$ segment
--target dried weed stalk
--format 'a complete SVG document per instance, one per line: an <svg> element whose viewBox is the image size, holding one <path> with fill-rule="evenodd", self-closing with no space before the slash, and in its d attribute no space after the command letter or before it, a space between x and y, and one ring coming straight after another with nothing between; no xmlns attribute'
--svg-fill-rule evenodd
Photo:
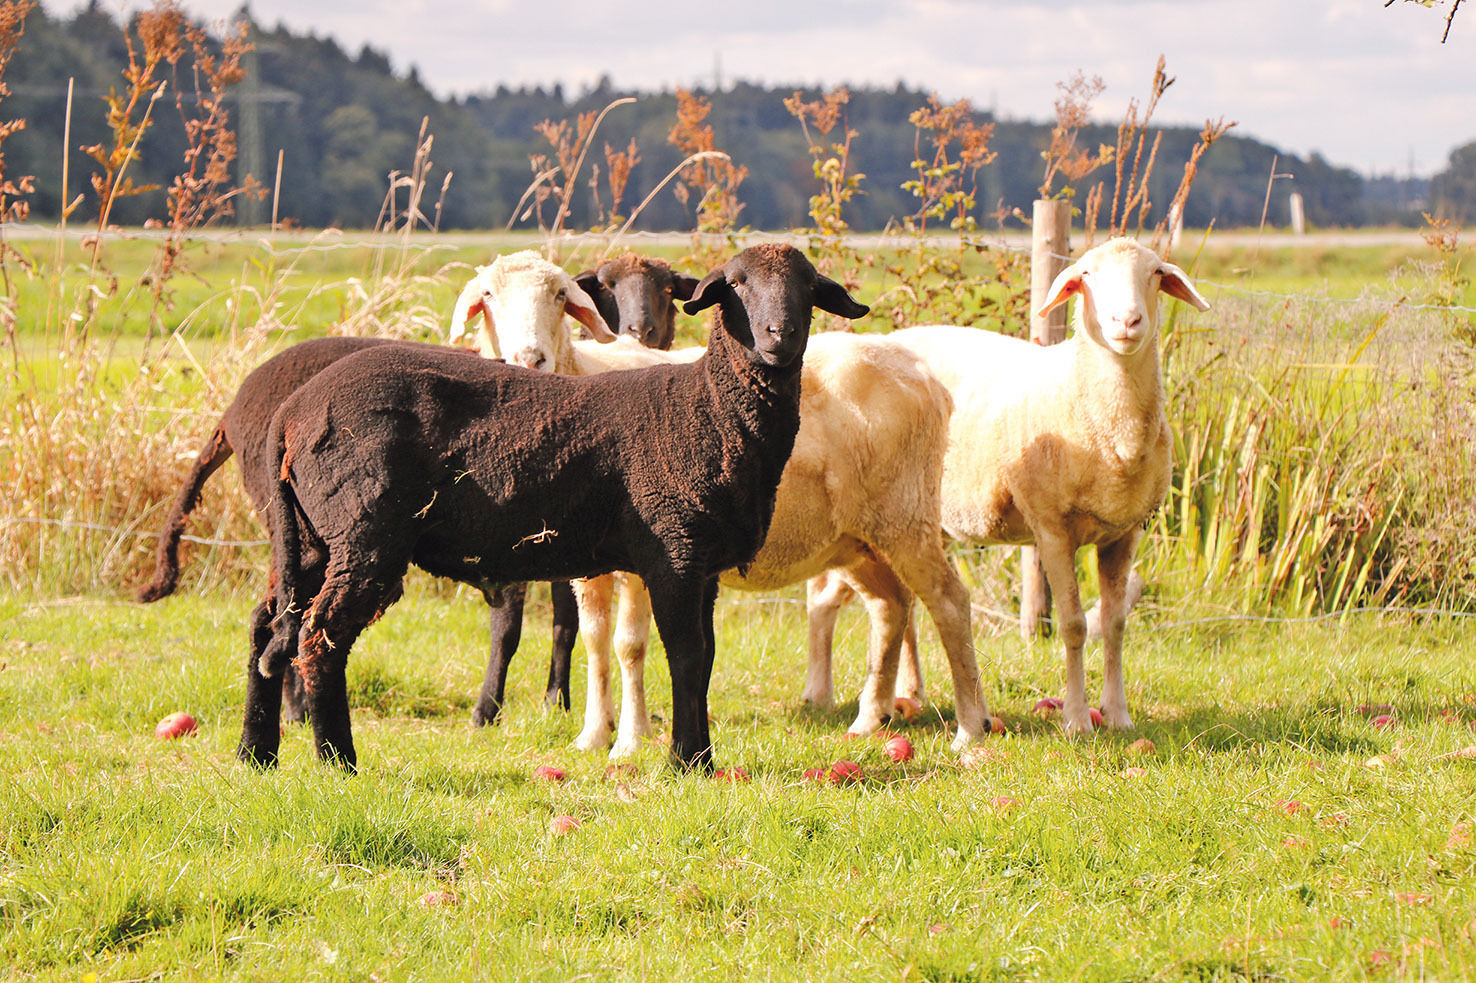
<svg viewBox="0 0 1476 983"><path fill-rule="evenodd" d="M718 156L714 128L705 122L711 111L711 103L685 89L676 91L677 119L668 136L668 141L694 161L683 173L681 181L674 190L683 206L696 196L696 231L700 239L693 258L698 266L711 266L722 252L703 241L703 237L724 236L736 231L738 217L743 207L736 193L748 173L746 167L735 165L726 154Z"/></svg>

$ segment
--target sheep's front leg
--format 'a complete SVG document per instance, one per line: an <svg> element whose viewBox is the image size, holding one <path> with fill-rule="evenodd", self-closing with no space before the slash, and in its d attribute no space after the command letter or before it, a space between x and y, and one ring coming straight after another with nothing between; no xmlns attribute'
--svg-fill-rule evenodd
<svg viewBox="0 0 1476 983"><path fill-rule="evenodd" d="M272 677L264 676L259 669L261 655L273 636L272 621L275 609L273 595L268 595L253 611L249 622L250 652L247 669L245 704L242 734L236 754L243 761L261 768L275 767L278 761L280 742L280 724L283 681L281 676Z"/></svg>
<svg viewBox="0 0 1476 983"><path fill-rule="evenodd" d="M629 756L638 750L641 739L649 737L652 732L644 685L644 666L650 633L651 611L650 597L643 582L635 574L621 574L620 578L621 598L615 638L615 652L620 665L622 678L622 701L617 738L610 755L613 759Z"/></svg>
<svg viewBox="0 0 1476 983"><path fill-rule="evenodd" d="M587 751L601 749L609 744L615 724L614 707L610 689L610 651L611 639L610 616L613 597L614 579L611 574L572 582L579 611L580 630L583 635L587 657L586 704L583 729L574 742L576 748Z"/></svg>
<svg viewBox="0 0 1476 983"><path fill-rule="evenodd" d="M942 547L941 540L931 539L895 549L890 555L899 575L924 603L936 625L948 660L955 694L955 712L958 728L951 749L958 751L986 736L989 728L989 712L983 693L973 642L971 612L968 594Z"/></svg>
<svg viewBox="0 0 1476 983"><path fill-rule="evenodd" d="M858 702L858 715L846 733L863 736L875 732L891 718L895 705L895 690L901 646L910 612L912 594L889 565L875 560L865 560L849 568L847 572L866 607L870 623L867 670Z"/></svg>
<svg viewBox="0 0 1476 983"><path fill-rule="evenodd" d="M1037 533L1037 547L1057 608L1060 634L1065 647L1066 685L1063 703L1063 728L1068 734L1087 733L1093 729L1085 694L1083 652L1086 636L1086 620L1081 604L1074 563L1075 548L1063 534L1052 531Z"/></svg>
<svg viewBox="0 0 1476 983"><path fill-rule="evenodd" d="M1124 680L1122 672L1122 644L1127 613L1130 602L1127 596L1133 556L1138 536L1134 534L1110 544L1099 546L1097 551L1100 589L1100 616L1104 653L1102 712L1106 726L1115 730L1132 729L1134 725L1127 708Z"/></svg>
<svg viewBox="0 0 1476 983"><path fill-rule="evenodd" d="M475 726L485 726L494 723L504 702L505 685L508 669L520 642L527 584L505 584L497 593L489 589L485 594L489 605L490 650L482 688L472 714L472 721Z"/></svg>
<svg viewBox="0 0 1476 983"><path fill-rule="evenodd" d="M801 696L802 701L823 709L829 709L834 701L832 657L834 634L840 608L854 596L855 592L839 571L831 570L810 579L807 583L808 655L805 684Z"/></svg>
<svg viewBox="0 0 1476 983"><path fill-rule="evenodd" d="M669 663L673 698L672 731L672 755L676 764L683 769L712 770L713 754L707 710L707 697L715 650L712 620L718 586L715 576L703 582L669 575L658 580L646 578L655 620Z"/></svg>

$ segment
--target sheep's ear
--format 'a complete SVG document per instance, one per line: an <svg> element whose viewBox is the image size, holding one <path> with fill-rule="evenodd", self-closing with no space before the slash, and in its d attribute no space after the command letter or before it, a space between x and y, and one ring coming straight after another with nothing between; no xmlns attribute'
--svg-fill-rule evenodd
<svg viewBox="0 0 1476 983"><path fill-rule="evenodd" d="M826 312L850 319L857 319L869 313L869 307L854 300L841 284L823 275L818 275L813 298L813 306Z"/></svg>
<svg viewBox="0 0 1476 983"><path fill-rule="evenodd" d="M693 295L700 282L694 277L672 270L672 277L673 297L678 300L688 301Z"/></svg>
<svg viewBox="0 0 1476 983"><path fill-rule="evenodd" d="M725 268L721 267L710 272L695 286L689 299L684 302L683 309L686 314L691 315L715 305L728 295L731 289L726 277Z"/></svg>
<svg viewBox="0 0 1476 983"><path fill-rule="evenodd" d="M592 298L596 298L600 293L608 293L608 291L600 281L596 270L591 269L581 272L573 277L575 283Z"/></svg>
<svg viewBox="0 0 1476 983"><path fill-rule="evenodd" d="M464 287L458 297L451 320L448 341L454 345L467 335L467 322L479 315L486 319L489 315L481 295L481 278L480 271Z"/></svg>
<svg viewBox="0 0 1476 983"><path fill-rule="evenodd" d="M1160 290L1170 296L1187 303L1202 312L1208 310L1210 305L1198 291L1183 270L1173 264L1163 262L1159 271L1161 275Z"/></svg>
<svg viewBox="0 0 1476 983"><path fill-rule="evenodd" d="M586 327L594 338L603 343L616 341L616 336L610 329L603 318L598 312L595 302L572 277L565 287L566 294L564 312Z"/></svg>
<svg viewBox="0 0 1476 983"><path fill-rule="evenodd" d="M1073 296L1084 291L1084 282L1079 264L1072 264L1060 272L1053 281L1043 304L1035 313L1036 317L1044 317L1051 311L1065 303Z"/></svg>

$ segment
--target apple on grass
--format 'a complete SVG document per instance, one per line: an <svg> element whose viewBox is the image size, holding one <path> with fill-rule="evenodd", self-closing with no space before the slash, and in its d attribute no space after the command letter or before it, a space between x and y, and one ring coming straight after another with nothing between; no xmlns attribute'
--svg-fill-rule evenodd
<svg viewBox="0 0 1476 983"><path fill-rule="evenodd" d="M189 713L182 711L176 711L165 716L157 724L154 732L157 739L174 739L193 734L197 731L197 722Z"/></svg>
<svg viewBox="0 0 1476 983"><path fill-rule="evenodd" d="M884 745L884 752L892 761L900 763L912 760L914 756L914 749L911 743L904 735L894 735L887 739Z"/></svg>

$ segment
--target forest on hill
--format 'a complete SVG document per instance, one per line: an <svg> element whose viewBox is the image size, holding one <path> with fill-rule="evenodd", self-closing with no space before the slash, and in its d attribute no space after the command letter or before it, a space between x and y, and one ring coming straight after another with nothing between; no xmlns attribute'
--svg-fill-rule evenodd
<svg viewBox="0 0 1476 983"><path fill-rule="evenodd" d="M433 138L429 196L439 197L441 229L506 226L534 177L533 159L555 154L543 122L576 121L627 95L636 100L610 110L597 132L565 227L591 228L612 211L625 215L685 157L669 138L678 120L677 92L624 93L606 81L591 90L570 94L560 86L509 89L490 80L485 92L448 100L429 92L414 69L398 75L385 54L368 47L352 54L329 38L252 25L242 80L230 88L226 103L239 141L235 169L273 187L280 167L279 215L306 227L372 228L379 218L390 172L411 170L423 120ZM48 221L87 186L89 161L77 148L109 140L106 96L123 88L129 52L124 26L96 1L70 17L57 19L39 7L32 11L3 78L11 92L0 104L0 120L23 119L27 125L4 140L4 175L35 175L30 217ZM1184 216L1190 227L1246 227L1260 223L1273 168L1278 175L1266 220L1285 226L1289 191L1303 195L1307 223L1317 228L1420 223L1423 209L1462 221L1476 219L1476 143L1452 152L1450 168L1430 181L1396 177L1368 178L1314 154L1302 160L1236 130L1219 139L1203 158ZM747 173L736 190L739 226L780 230L810 225L809 202L817 184L805 131L783 101L795 91L740 82L694 95L707 105L713 143ZM931 94L899 85L891 89L852 89L840 131L852 129L848 174L864 174L844 218L855 231L879 230L918 211L918 200L903 184L915 179L920 133L910 119ZM998 119L974 112L974 122L993 125L988 148L997 157L976 172L979 226L987 228L1014 207L1028 211L1042 181L1042 152L1051 142L1051 123ZM186 131L172 97L160 100L127 172L136 184L161 187L119 200L110 218L118 224L136 224L165 215L165 187L179 168ZM1148 190L1153 203L1168 203L1200 134L1195 128L1166 127ZM637 228L693 229L697 202L679 180L659 192L638 217ZM70 188L61 188L69 79L73 85ZM608 152L629 173L619 208L611 199ZM1113 144L1116 127L1084 126L1079 145ZM241 202L242 221L266 222L269 202ZM195 99L189 67L183 61L169 80ZM85 221L97 205L85 196L72 217ZM1081 180L1080 194L1107 175L1099 171Z"/></svg>

